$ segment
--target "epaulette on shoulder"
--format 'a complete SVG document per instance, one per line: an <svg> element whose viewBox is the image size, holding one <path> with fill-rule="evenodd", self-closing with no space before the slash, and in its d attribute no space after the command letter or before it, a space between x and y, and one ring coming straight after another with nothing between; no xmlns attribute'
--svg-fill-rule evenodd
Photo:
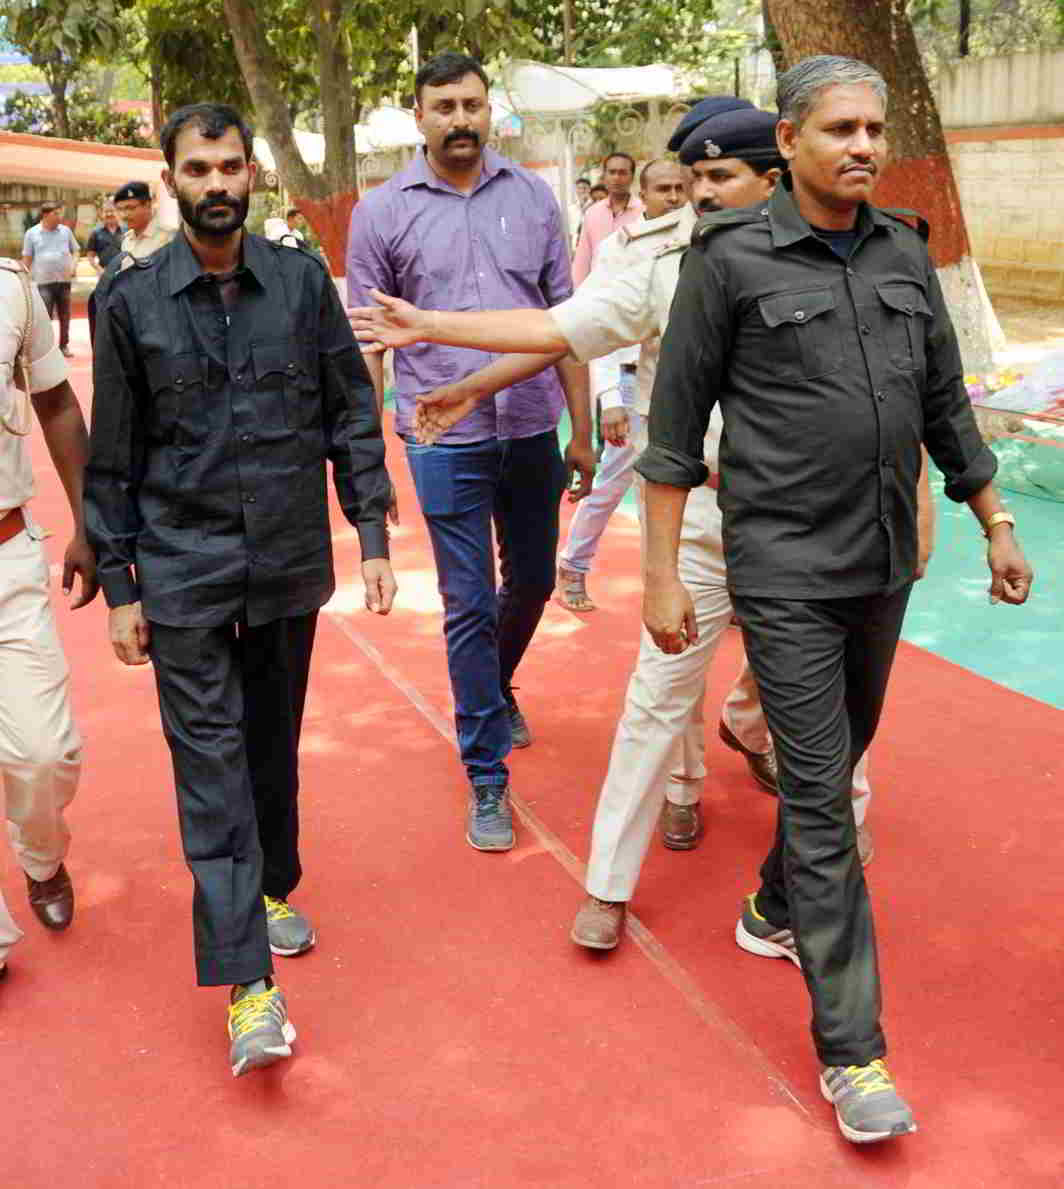
<svg viewBox="0 0 1064 1189"><path fill-rule="evenodd" d="M915 211L902 208L877 208L879 212L917 232L925 243L929 240L930 224Z"/></svg>
<svg viewBox="0 0 1064 1189"><path fill-rule="evenodd" d="M324 269L326 264L318 254L307 247L305 243L296 243L284 242L283 236L280 240L264 240L270 247L279 252L286 250L299 252L305 257Z"/></svg>
<svg viewBox="0 0 1064 1189"><path fill-rule="evenodd" d="M737 209L727 209L710 212L701 216L695 225L692 235L692 245L704 246L714 233L727 229L761 222L767 215L767 208L746 207Z"/></svg>
<svg viewBox="0 0 1064 1189"><path fill-rule="evenodd" d="M6 258L0 257L0 269L11 272L20 273L25 271L21 261L10 258Z"/></svg>

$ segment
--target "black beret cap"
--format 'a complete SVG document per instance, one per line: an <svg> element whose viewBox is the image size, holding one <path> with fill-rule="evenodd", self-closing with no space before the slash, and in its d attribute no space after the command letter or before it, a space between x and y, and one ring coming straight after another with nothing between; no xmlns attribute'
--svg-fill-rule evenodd
<svg viewBox="0 0 1064 1189"><path fill-rule="evenodd" d="M731 96L714 96L700 100L686 113L667 143L667 149L672 152L677 152L692 131L705 119L725 112L754 108L750 101Z"/></svg>
<svg viewBox="0 0 1064 1189"><path fill-rule="evenodd" d="M130 199L144 201L149 201L151 197L150 189L144 181L130 181L121 186L115 193L112 201L117 202Z"/></svg>
<svg viewBox="0 0 1064 1189"><path fill-rule="evenodd" d="M778 155L775 133L779 115L752 108L725 112L706 118L688 134L679 152L680 161L688 165L705 159L732 158L751 160L763 159Z"/></svg>

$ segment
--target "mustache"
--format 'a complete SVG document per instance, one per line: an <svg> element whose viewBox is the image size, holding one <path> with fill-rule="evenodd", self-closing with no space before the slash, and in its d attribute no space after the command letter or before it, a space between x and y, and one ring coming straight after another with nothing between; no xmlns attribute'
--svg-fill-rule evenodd
<svg viewBox="0 0 1064 1189"><path fill-rule="evenodd" d="M480 138L478 133L472 129L464 130L460 129L447 134L443 143L443 147L447 147L453 143L466 140L472 141L475 146L479 146L480 142Z"/></svg>
<svg viewBox="0 0 1064 1189"><path fill-rule="evenodd" d="M196 205L194 209L196 216L204 217L211 208L227 207L234 211L239 211L241 206L240 201L226 195L201 199Z"/></svg>

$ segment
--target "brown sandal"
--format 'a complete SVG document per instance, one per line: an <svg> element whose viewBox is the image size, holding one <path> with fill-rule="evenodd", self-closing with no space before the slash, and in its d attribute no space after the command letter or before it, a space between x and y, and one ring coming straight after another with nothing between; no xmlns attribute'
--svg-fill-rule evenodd
<svg viewBox="0 0 1064 1189"><path fill-rule="evenodd" d="M595 610L596 606L589 596L586 589L586 576L583 572L572 571L559 567L558 572L558 601L569 610L578 613L583 613Z"/></svg>

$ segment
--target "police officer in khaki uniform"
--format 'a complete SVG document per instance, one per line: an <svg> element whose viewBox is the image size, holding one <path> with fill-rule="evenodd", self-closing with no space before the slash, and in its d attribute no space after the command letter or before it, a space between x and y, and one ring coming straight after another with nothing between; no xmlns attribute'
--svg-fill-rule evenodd
<svg viewBox="0 0 1064 1189"><path fill-rule="evenodd" d="M0 258L0 691L0 799L16 856L26 875L30 904L42 924L55 931L69 926L74 912L74 891L63 861L71 838L62 814L76 792L82 745L71 713L68 672L50 603L48 563L41 542L45 534L28 511L35 484L26 440L34 411L70 502L76 531L65 553L62 586L69 595L77 573L82 587L72 606L85 606L97 592L94 559L83 534L81 506L82 473L87 453L86 428L41 297L19 262ZM6 955L22 935L0 896L0 975L6 973Z"/></svg>
<svg viewBox="0 0 1064 1189"><path fill-rule="evenodd" d="M153 253L170 241L174 235L173 230L162 227L154 213L150 189L144 181L132 181L125 184L116 191L114 198L114 206L128 228L122 240L122 251L136 258L143 258Z"/></svg>

